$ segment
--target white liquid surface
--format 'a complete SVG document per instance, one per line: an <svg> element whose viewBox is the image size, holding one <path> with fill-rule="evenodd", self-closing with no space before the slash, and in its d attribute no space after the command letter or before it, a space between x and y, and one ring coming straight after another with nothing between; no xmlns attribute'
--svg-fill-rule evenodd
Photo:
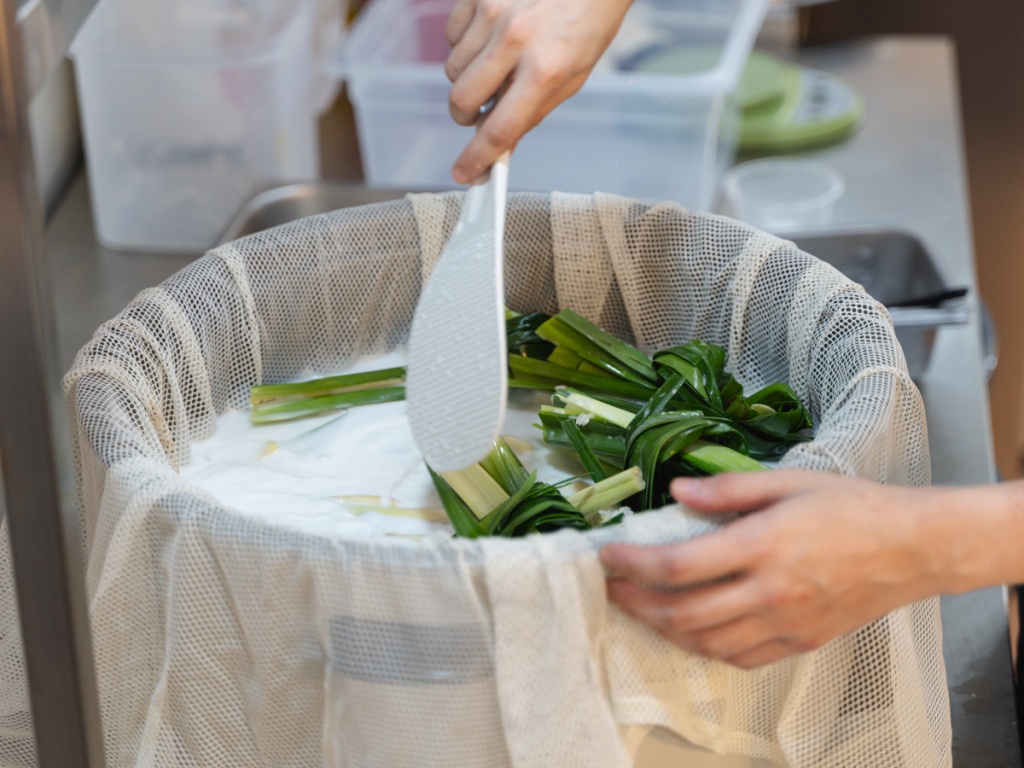
<svg viewBox="0 0 1024 768"><path fill-rule="evenodd" d="M340 538L451 536L450 524L364 510L369 499L387 507L431 510L443 519L441 502L413 439L406 414L405 401L359 407L318 417L261 425L250 424L248 412L232 411L220 416L213 437L192 444L191 464L181 471L182 476L233 509L263 521L323 537ZM584 471L568 452L552 451L543 443L540 430L534 427L540 405L550 402L550 394L525 391L511 392L502 433L529 444L529 452L516 450L528 470L537 470L539 480L555 484ZM376 370L405 364L404 354L396 354L365 360L348 372Z"/></svg>

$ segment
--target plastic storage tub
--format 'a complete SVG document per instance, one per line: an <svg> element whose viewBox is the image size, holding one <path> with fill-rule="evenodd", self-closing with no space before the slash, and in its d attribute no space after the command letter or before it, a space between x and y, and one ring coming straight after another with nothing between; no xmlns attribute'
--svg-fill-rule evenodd
<svg viewBox="0 0 1024 768"><path fill-rule="evenodd" d="M316 73L312 41L315 11L313 0L101 0L72 44L97 235L102 244L118 249L199 252L215 244L230 219L251 195L272 183L318 177L315 97Z"/></svg>
<svg viewBox="0 0 1024 768"><path fill-rule="evenodd" d="M719 178L733 157L739 115L733 94L768 7L768 0L680 0L671 3L637 0L610 48L581 91L558 108L519 143L510 166L511 188L538 191L610 192L641 198L674 200L694 209L710 209L714 204ZM426 189L451 188L450 166L471 136L471 129L456 125L448 113L449 84L442 67L449 51L442 32L453 0L374 0L356 21L334 60L334 69L346 79L355 112L366 181L375 186ZM683 55L685 74L645 72L644 63L669 48Z"/></svg>

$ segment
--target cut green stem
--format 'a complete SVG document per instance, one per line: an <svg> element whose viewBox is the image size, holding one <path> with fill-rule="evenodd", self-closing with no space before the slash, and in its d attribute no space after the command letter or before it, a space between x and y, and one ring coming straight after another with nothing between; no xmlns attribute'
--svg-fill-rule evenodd
<svg viewBox="0 0 1024 768"><path fill-rule="evenodd" d="M590 396L568 390L560 390L555 393L554 399L562 403L566 415L590 415L601 420L625 429L629 427L635 413L611 405Z"/></svg>
<svg viewBox="0 0 1024 768"><path fill-rule="evenodd" d="M260 385L252 387L250 394L250 403L255 406L268 401L287 401L336 394L374 387L390 387L399 386L404 383L405 367L395 367L387 369L327 377L300 382Z"/></svg>
<svg viewBox="0 0 1024 768"><path fill-rule="evenodd" d="M256 424L296 419L358 406L400 401L405 398L405 387L364 388L342 393L280 403L276 401L265 401L251 408L251 421Z"/></svg>
<svg viewBox="0 0 1024 768"><path fill-rule="evenodd" d="M725 446L701 440L697 440L681 450L680 455L688 462L699 469L710 474L715 474L725 472L745 472L765 470L769 468L757 460Z"/></svg>
<svg viewBox="0 0 1024 768"><path fill-rule="evenodd" d="M439 473L442 477L479 519L483 519L486 515L508 499L509 495L487 472L480 464L474 464L464 469Z"/></svg>
<svg viewBox="0 0 1024 768"><path fill-rule="evenodd" d="M645 486L642 474L638 467L630 467L622 471L571 495L567 498L579 511L589 518L599 512L613 510L630 497L642 491Z"/></svg>

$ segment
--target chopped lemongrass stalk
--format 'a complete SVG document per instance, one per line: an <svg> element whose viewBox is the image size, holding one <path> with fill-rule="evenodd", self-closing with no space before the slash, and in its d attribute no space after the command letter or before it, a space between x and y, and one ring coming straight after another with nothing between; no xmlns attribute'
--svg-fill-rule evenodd
<svg viewBox="0 0 1024 768"><path fill-rule="evenodd" d="M776 410L770 406L766 404L760 403L751 403L750 408L759 414L764 415L772 415L776 413Z"/></svg>
<svg viewBox="0 0 1024 768"><path fill-rule="evenodd" d="M683 458L698 469L714 474L724 472L740 472L759 471L769 469L765 465L758 461L725 446L701 440L697 440L680 451Z"/></svg>
<svg viewBox="0 0 1024 768"><path fill-rule="evenodd" d="M581 415L586 414L625 429L627 429L635 414L631 412L608 404L596 399L577 392L572 392L567 395L563 392L556 392L554 398L563 402L565 413L569 415Z"/></svg>
<svg viewBox="0 0 1024 768"><path fill-rule="evenodd" d="M493 478L477 463L464 469L439 473L454 491L460 497L480 520L510 497Z"/></svg>
<svg viewBox="0 0 1024 768"><path fill-rule="evenodd" d="M571 495L568 499L581 513L588 517L599 512L615 508L628 498L642 491L646 487L639 467L633 466Z"/></svg>

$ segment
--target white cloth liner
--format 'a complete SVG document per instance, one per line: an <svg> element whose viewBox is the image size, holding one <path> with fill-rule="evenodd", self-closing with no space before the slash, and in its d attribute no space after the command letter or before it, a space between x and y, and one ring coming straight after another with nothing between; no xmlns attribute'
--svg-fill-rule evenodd
<svg viewBox="0 0 1024 768"><path fill-rule="evenodd" d="M403 343L422 281L457 220L461 194L446 192L312 217L222 246L139 298L95 333L65 380L81 503L89 596L108 762L113 767L210 765L611 768L630 765L636 745L651 727L662 726L698 745L802 767L869 765L879 768L951 765L950 726L937 599L908 606L817 651L754 671L744 671L679 650L607 604L597 550L608 539L661 543L701 535L719 524L674 507L630 517L622 526L584 534L569 531L517 540L442 540L411 548L407 542L328 540L261 522L221 506L177 476L193 442L210 434L218 412L245 407L252 383L292 379L303 371L332 372ZM925 413L884 309L840 274L786 242L725 218L610 196L513 194L505 239L508 306L518 310L572 308L649 350L700 338L727 347L729 368L747 388L785 379L810 406L818 437L791 450L781 463L917 486L930 482ZM5 530L0 557L0 762L32 766L34 758Z"/></svg>

